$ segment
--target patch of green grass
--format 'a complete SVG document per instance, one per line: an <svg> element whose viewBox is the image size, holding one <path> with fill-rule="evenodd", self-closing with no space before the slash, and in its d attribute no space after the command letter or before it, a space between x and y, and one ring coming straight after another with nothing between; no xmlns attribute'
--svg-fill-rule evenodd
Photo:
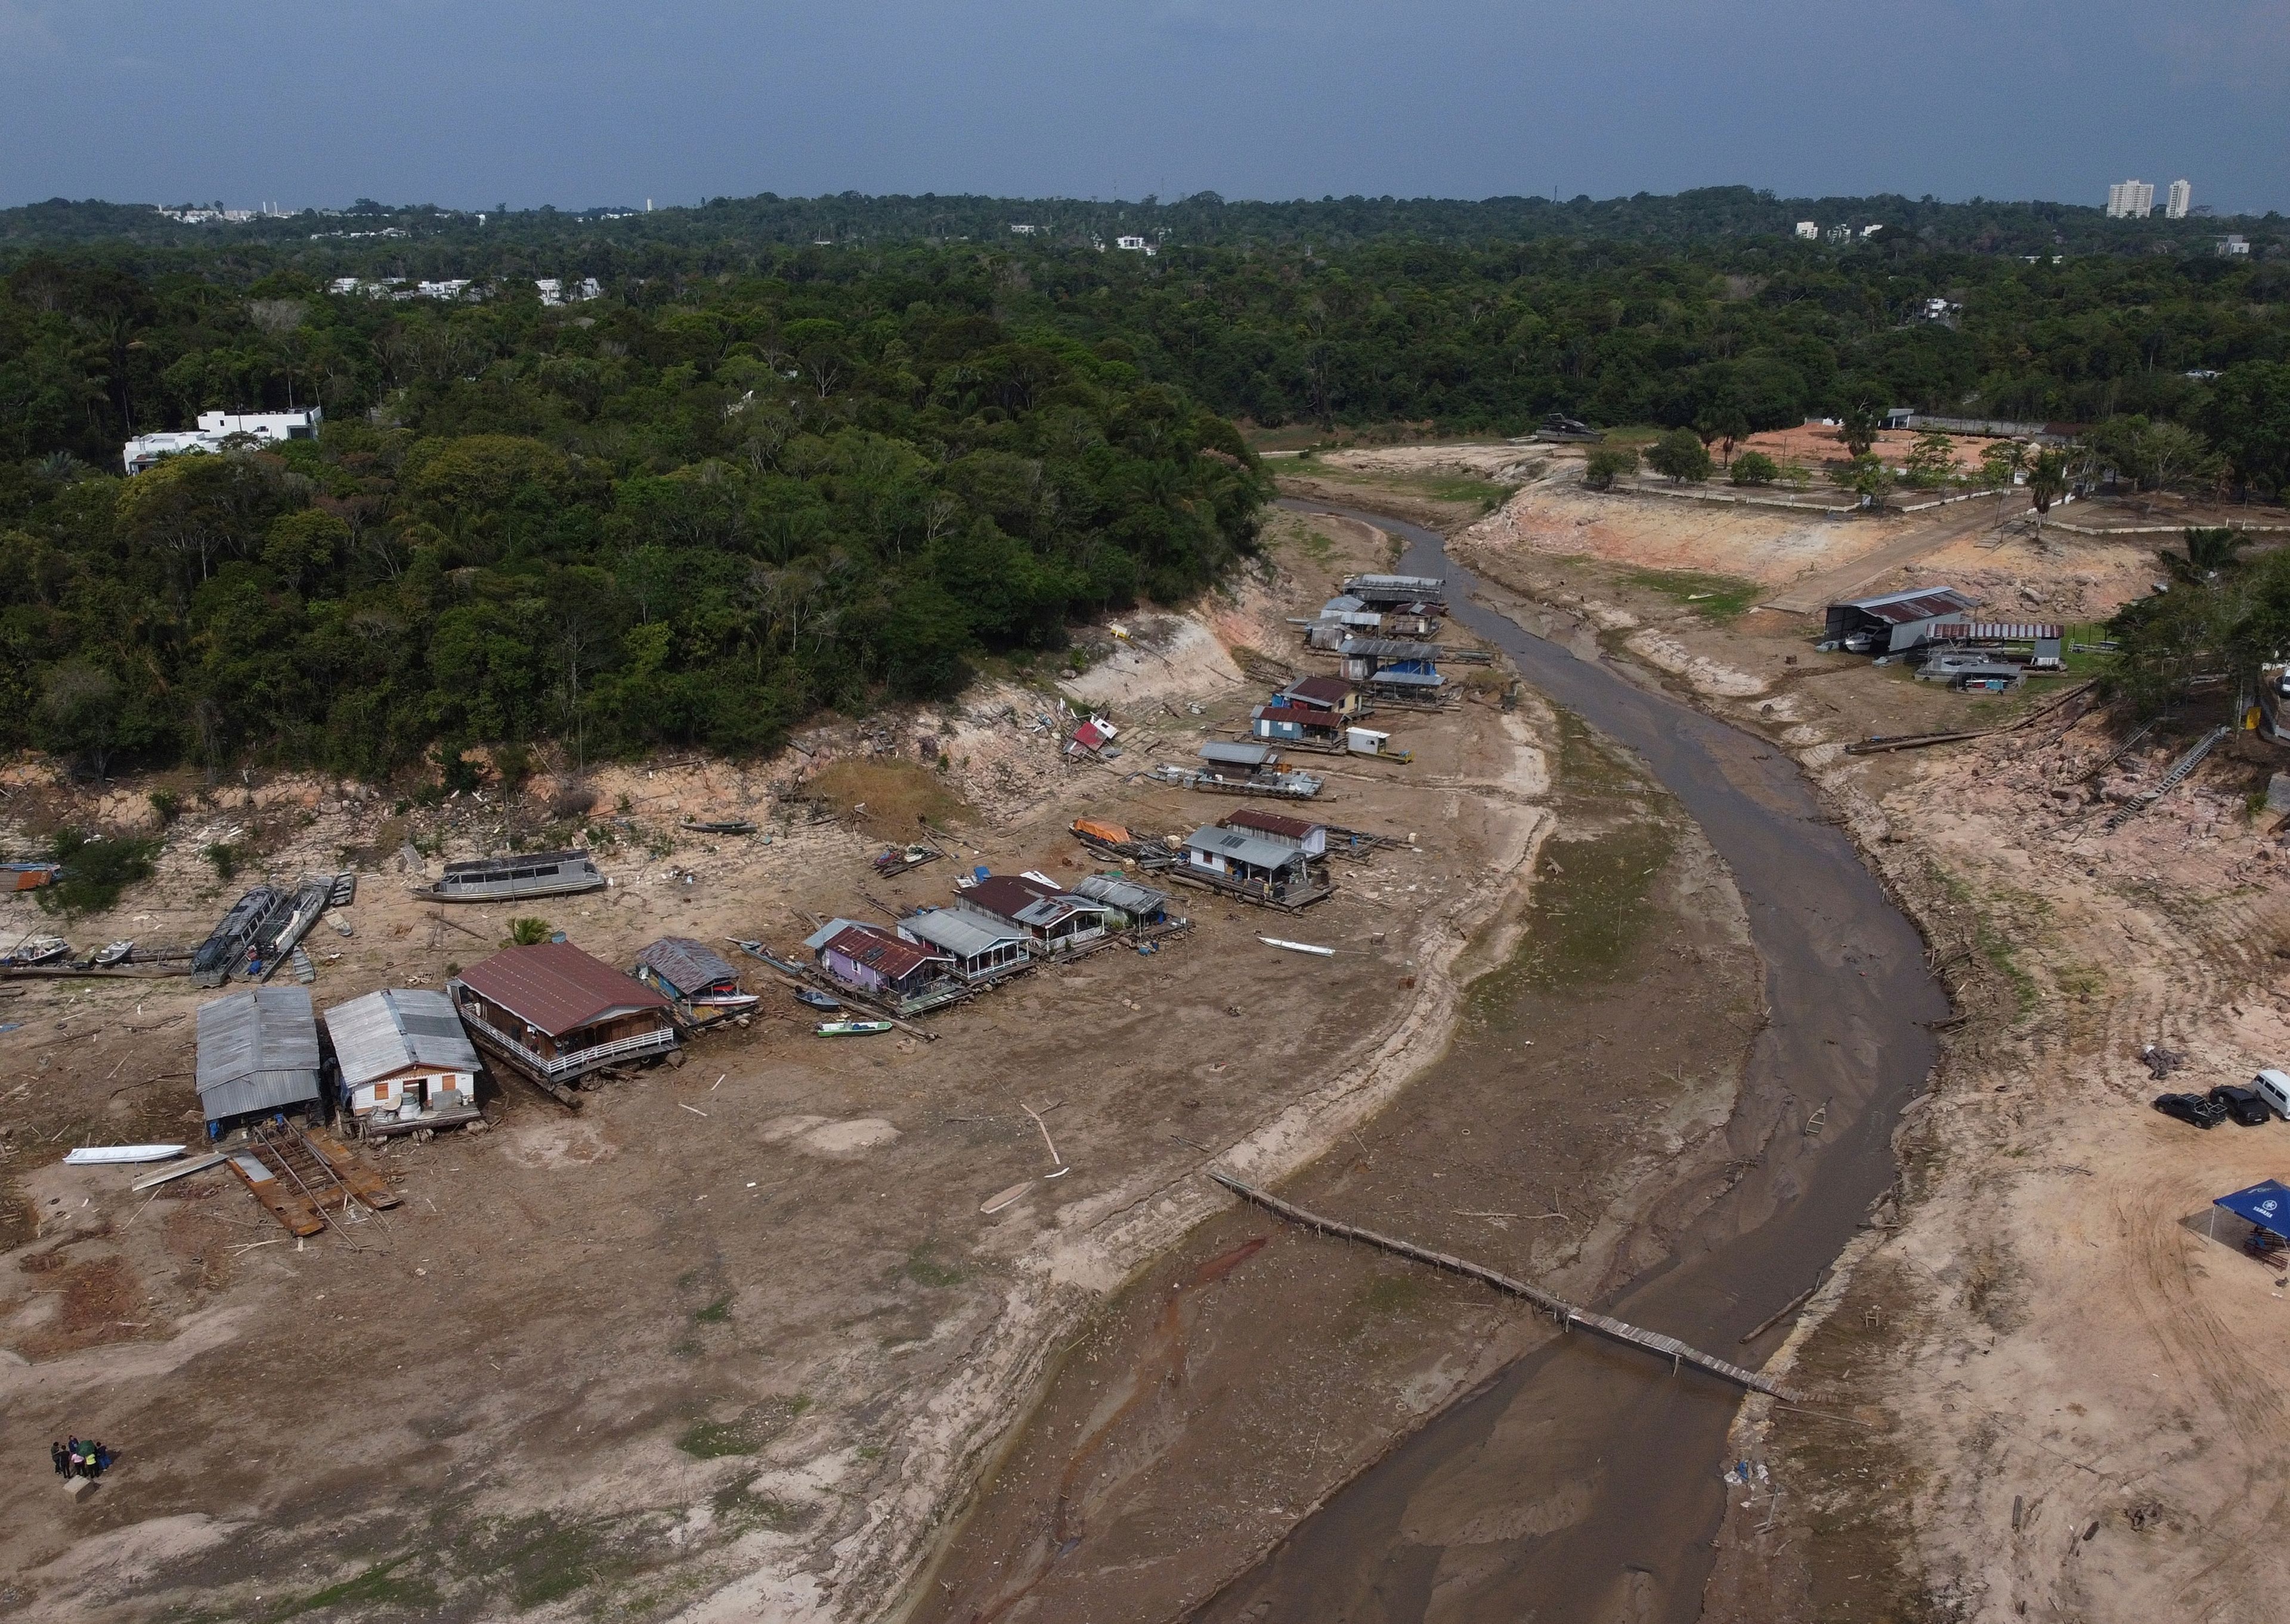
<svg viewBox="0 0 2290 1624"><path fill-rule="evenodd" d="M1707 619L1721 623L1730 621L1754 607L1765 590L1759 583L1728 575L1687 571L1639 570L1624 572L1622 579L1626 583L1670 598Z"/></svg>
<svg viewBox="0 0 2290 1624"><path fill-rule="evenodd" d="M677 1440L677 1448L695 1458L704 1460L756 1453L768 1440L769 1436L752 1418L744 1416L727 1422L701 1421L691 1426Z"/></svg>
<svg viewBox="0 0 2290 1624"><path fill-rule="evenodd" d="M733 1300L732 1293L725 1293L693 1313L693 1317L696 1323L715 1324L727 1323L731 1317L731 1306Z"/></svg>
<svg viewBox="0 0 2290 1624"><path fill-rule="evenodd" d="M1356 1294L1355 1307L1369 1316L1388 1317L1405 1312L1415 1306L1423 1297L1425 1285L1421 1277L1411 1273L1379 1274Z"/></svg>
<svg viewBox="0 0 2290 1624"><path fill-rule="evenodd" d="M355 1607L355 1617L366 1617L383 1608L421 1609L434 1605L438 1595L431 1581L416 1574L397 1578L395 1572L412 1558L409 1553L373 1565L348 1580L286 1604L266 1616L272 1620L282 1620L338 1606Z"/></svg>
<svg viewBox="0 0 2290 1624"><path fill-rule="evenodd" d="M2109 653L2075 652L2074 644L2091 644L2108 640L2107 626L2101 622L2076 622L2063 626L2062 661L2071 676L2085 677L2112 672L2119 664L2119 656Z"/></svg>
<svg viewBox="0 0 2290 1624"><path fill-rule="evenodd" d="M510 1592L516 1607L522 1612L568 1596L600 1579L620 1565L608 1558L602 1539L587 1528L575 1526L548 1529L515 1550L508 1564Z"/></svg>
<svg viewBox="0 0 2290 1624"><path fill-rule="evenodd" d="M1507 1007L1521 987L1543 989L1611 980L1620 974L1658 911L1650 895L1652 878L1669 862L1676 844L1672 830L1656 820L1638 820L1590 838L1545 843L1519 950L1509 964L1474 983L1468 996L1476 1014Z"/></svg>
<svg viewBox="0 0 2290 1624"><path fill-rule="evenodd" d="M688 1289L698 1282L701 1271L696 1268L685 1271L677 1277L675 1284L678 1289Z"/></svg>
<svg viewBox="0 0 2290 1624"><path fill-rule="evenodd" d="M915 1284L932 1288L944 1288L960 1284L966 1276L959 1268L937 1261L933 1255L935 1244L925 1241L910 1252L900 1272Z"/></svg>
<svg viewBox="0 0 2290 1624"><path fill-rule="evenodd" d="M728 1421L697 1421L677 1438L677 1448L697 1459L707 1460L756 1453L795 1420L809 1410L813 1402L808 1395L797 1394L788 1398L767 1400Z"/></svg>

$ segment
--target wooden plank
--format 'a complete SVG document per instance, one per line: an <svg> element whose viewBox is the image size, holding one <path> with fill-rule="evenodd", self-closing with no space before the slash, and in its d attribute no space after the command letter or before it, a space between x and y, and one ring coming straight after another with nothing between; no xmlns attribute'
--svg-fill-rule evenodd
<svg viewBox="0 0 2290 1624"><path fill-rule="evenodd" d="M255 1197L292 1235L305 1237L321 1233L327 1226L324 1217L307 1196L289 1187L252 1149L228 1156L228 1164ZM247 1170L246 1161L252 1160L263 1167L264 1176L259 1179Z"/></svg>
<svg viewBox="0 0 2290 1624"><path fill-rule="evenodd" d="M130 1185L131 1192L140 1192L183 1176L209 1169L226 1159L227 1153L214 1152L190 1158L137 1180Z"/></svg>
<svg viewBox="0 0 2290 1624"><path fill-rule="evenodd" d="M1783 1399L1795 1400L1798 1395L1763 1375L1702 1352L1670 1337L1576 1308L1546 1291L1468 1261L1305 1211L1212 1167L1206 1176L1240 1196L1302 1226L1323 1233L1357 1241L1481 1282L1529 1301L1554 1316L1563 1326L1579 1324L1620 1341L1661 1354L1679 1364L1688 1364L1746 1388Z"/></svg>
<svg viewBox="0 0 2290 1624"><path fill-rule="evenodd" d="M355 1198L371 1209L384 1210L399 1204L400 1196L378 1172L325 1130L314 1128L303 1131L300 1137L312 1152L322 1159Z"/></svg>

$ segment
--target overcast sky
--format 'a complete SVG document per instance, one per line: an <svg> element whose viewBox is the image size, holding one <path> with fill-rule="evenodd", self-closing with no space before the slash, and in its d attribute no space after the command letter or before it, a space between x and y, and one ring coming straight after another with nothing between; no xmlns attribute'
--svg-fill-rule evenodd
<svg viewBox="0 0 2290 1624"><path fill-rule="evenodd" d="M2290 0L0 0L0 205L52 197L336 205L361 196L472 207L695 202L705 196L866 191L1172 197L1209 188L1233 197L1622 194L1740 182L1794 195L1901 194L2102 201L2110 180L2191 178L2198 204L2290 211Z"/></svg>

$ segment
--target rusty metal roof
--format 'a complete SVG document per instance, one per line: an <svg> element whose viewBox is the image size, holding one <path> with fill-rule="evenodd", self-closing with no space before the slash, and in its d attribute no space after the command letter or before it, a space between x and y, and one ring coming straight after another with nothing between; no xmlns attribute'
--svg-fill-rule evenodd
<svg viewBox="0 0 2290 1624"><path fill-rule="evenodd" d="M1975 622L1945 622L1931 628L1931 636L1936 639L2028 640L2062 639L2064 628L2059 623Z"/></svg>
<svg viewBox="0 0 2290 1624"><path fill-rule="evenodd" d="M929 951L877 926L853 922L823 943L823 950L834 951L895 981L928 964L949 962L947 953Z"/></svg>
<svg viewBox="0 0 2290 1624"><path fill-rule="evenodd" d="M1325 676L1313 676L1296 680L1280 691L1280 697L1291 702L1301 701L1324 708L1340 707L1352 696L1351 685L1341 678Z"/></svg>
<svg viewBox="0 0 2290 1624"><path fill-rule="evenodd" d="M1252 716L1257 720L1315 727L1332 728L1341 725L1340 721L1332 718L1326 711L1311 708L1269 704L1255 708Z"/></svg>
<svg viewBox="0 0 2290 1624"><path fill-rule="evenodd" d="M508 948L462 972L457 980L548 1036L557 1036L621 1012L668 1009L669 1001L653 988L601 962L567 941Z"/></svg>
<svg viewBox="0 0 2290 1624"><path fill-rule="evenodd" d="M1325 827L1317 823L1253 808L1242 808L1221 820L1225 827L1254 830L1301 842Z"/></svg>
<svg viewBox="0 0 2290 1624"><path fill-rule="evenodd" d="M1973 600L1952 588L1941 587L1921 588L1847 603L1839 606L1859 610L1892 624L1901 624L1972 609Z"/></svg>

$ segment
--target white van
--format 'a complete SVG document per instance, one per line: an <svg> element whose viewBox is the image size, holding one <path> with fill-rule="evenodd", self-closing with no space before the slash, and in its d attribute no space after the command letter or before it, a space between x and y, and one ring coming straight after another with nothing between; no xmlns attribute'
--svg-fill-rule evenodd
<svg viewBox="0 0 2290 1624"><path fill-rule="evenodd" d="M2290 1120L2290 1075L2278 1069L2267 1068L2257 1072L2249 1086L2279 1116Z"/></svg>

